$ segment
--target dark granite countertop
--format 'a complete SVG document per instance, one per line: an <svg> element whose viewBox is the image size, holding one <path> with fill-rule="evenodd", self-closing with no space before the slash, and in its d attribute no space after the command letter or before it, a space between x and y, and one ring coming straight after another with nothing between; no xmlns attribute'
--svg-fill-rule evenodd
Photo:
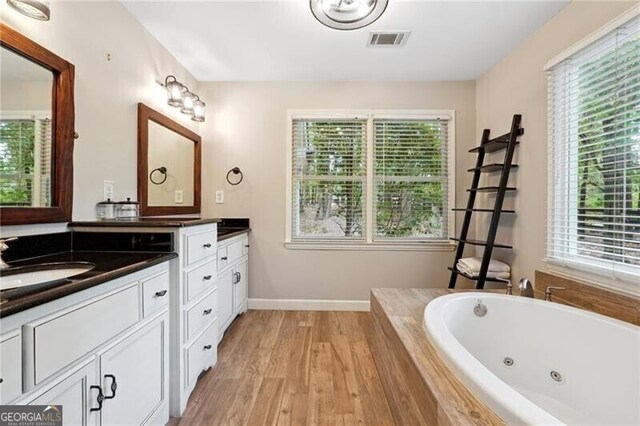
<svg viewBox="0 0 640 426"><path fill-rule="evenodd" d="M223 241L245 233L249 233L252 229L249 227L219 227L217 233L217 241Z"/></svg>
<svg viewBox="0 0 640 426"><path fill-rule="evenodd" d="M191 218L185 217L150 217L148 218L144 217L134 221L103 221L76 221L68 223L70 227L121 227L125 228L130 227L185 227L201 225L220 222L222 220L218 218L203 218L195 217Z"/></svg>
<svg viewBox="0 0 640 426"><path fill-rule="evenodd" d="M95 286L106 282L141 270L177 257L177 253L169 252L91 251L68 251L24 260L17 260L11 263L11 267L15 267L56 262L88 262L96 264L95 268L85 273L70 278L51 287L29 294L21 296L8 300L3 300L0 292L0 318L8 316L63 297Z"/></svg>

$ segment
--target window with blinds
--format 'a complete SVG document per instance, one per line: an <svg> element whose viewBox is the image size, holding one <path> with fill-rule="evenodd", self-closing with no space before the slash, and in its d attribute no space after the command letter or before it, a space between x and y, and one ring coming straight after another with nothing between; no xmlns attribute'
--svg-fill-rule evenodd
<svg viewBox="0 0 640 426"><path fill-rule="evenodd" d="M12 206L19 207L23 206L46 207L51 206L51 167L52 155L51 122L49 118L35 117L23 118L0 119L0 204L4 206Z"/></svg>
<svg viewBox="0 0 640 426"><path fill-rule="evenodd" d="M637 17L549 68L549 122L550 150L548 253L549 261L615 277L637 279L640 275L640 18Z"/></svg>
<svg viewBox="0 0 640 426"><path fill-rule="evenodd" d="M448 235L447 217L448 183L447 157L448 120L374 120L374 142L375 238L413 238L445 240Z"/></svg>
<svg viewBox="0 0 640 426"><path fill-rule="evenodd" d="M365 154L366 132L366 121L360 120L293 120L293 204L293 237L298 238L325 238L363 239L364 196L366 177L366 158Z"/></svg>
<svg viewBox="0 0 640 426"><path fill-rule="evenodd" d="M291 117L291 140L290 241L337 241L367 243L415 240L447 242L449 234L449 181L450 154L449 149L450 118L438 119L431 114L428 118L415 118L416 114L403 118L394 113L392 119L374 112L354 114L354 118L322 118Z"/></svg>

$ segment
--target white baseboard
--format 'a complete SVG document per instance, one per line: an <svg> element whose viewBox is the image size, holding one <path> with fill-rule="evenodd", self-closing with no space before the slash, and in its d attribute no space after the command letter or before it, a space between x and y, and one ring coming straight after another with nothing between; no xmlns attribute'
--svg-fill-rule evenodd
<svg viewBox="0 0 640 426"><path fill-rule="evenodd" d="M249 299L248 304L248 309L261 310L290 310L313 311L361 311L368 312L370 309L370 302L367 300L311 300L289 299Z"/></svg>

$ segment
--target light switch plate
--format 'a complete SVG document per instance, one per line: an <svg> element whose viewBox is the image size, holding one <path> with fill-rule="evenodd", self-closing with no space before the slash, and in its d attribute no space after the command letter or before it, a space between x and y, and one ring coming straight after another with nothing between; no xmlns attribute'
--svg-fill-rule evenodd
<svg viewBox="0 0 640 426"><path fill-rule="evenodd" d="M175 190L175 203L176 203L180 204L183 203L183 191L181 190Z"/></svg>
<svg viewBox="0 0 640 426"><path fill-rule="evenodd" d="M215 194L215 200L216 204L223 204L224 202L224 191L220 190L217 190Z"/></svg>
<svg viewBox="0 0 640 426"><path fill-rule="evenodd" d="M109 200L114 201L114 181L107 180L103 180L103 196L104 200Z"/></svg>

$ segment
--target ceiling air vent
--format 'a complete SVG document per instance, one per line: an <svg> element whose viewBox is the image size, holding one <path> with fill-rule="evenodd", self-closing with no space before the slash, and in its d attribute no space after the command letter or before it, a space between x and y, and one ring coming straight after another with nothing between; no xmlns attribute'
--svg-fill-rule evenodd
<svg viewBox="0 0 640 426"><path fill-rule="evenodd" d="M370 33L368 45L371 46L400 46L404 44L409 34L409 31L395 31L393 32L374 32Z"/></svg>

